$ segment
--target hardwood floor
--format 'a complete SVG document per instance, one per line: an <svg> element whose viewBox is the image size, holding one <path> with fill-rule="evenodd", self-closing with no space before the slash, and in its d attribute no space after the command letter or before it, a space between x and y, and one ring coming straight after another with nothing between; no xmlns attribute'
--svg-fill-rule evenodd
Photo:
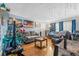
<svg viewBox="0 0 79 59"><path fill-rule="evenodd" d="M22 46L24 50L23 53L25 56L53 56L53 53L54 49L50 39L47 39L48 43L48 46L45 48L39 49L41 48L35 47L35 43L34 42L29 44L26 44ZM44 44L44 43L43 42L43 44Z"/></svg>
<svg viewBox="0 0 79 59"><path fill-rule="evenodd" d="M35 43L34 42L29 44L26 44L22 46L24 50L23 53L25 56L53 56L54 55L54 45L52 43L50 39L47 39L48 45L46 48L40 49L41 48L35 47ZM59 52L58 53L59 56L66 55L66 56L71 56L70 52L73 52L75 55L79 56L79 49L78 48L79 46L78 46L79 42L78 41L71 41L71 40L67 40L67 50L66 50L63 48L63 45L64 45L64 41L63 41L59 44L61 48L59 48ZM45 42L43 42L43 45L45 44ZM61 49L62 48L62 49Z"/></svg>

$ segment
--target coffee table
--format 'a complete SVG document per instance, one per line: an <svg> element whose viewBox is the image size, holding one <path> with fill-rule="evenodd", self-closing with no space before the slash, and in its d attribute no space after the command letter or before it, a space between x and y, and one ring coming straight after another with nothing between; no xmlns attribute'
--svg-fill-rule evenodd
<svg viewBox="0 0 79 59"><path fill-rule="evenodd" d="M35 40L35 47L43 48L47 47L47 38L43 38L39 37L41 38L36 38ZM40 43L40 47L39 45L38 47L36 43L39 42ZM45 46L43 46L43 42L45 41L46 42Z"/></svg>

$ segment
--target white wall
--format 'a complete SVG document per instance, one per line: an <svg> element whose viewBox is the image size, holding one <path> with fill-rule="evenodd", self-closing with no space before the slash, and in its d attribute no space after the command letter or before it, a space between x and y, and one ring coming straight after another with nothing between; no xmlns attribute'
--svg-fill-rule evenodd
<svg viewBox="0 0 79 59"><path fill-rule="evenodd" d="M72 32L72 21L66 21L68 22L63 22L63 29L64 31L68 31Z"/></svg>
<svg viewBox="0 0 79 59"><path fill-rule="evenodd" d="M76 18L76 31L79 31L79 16L77 17Z"/></svg>
<svg viewBox="0 0 79 59"><path fill-rule="evenodd" d="M59 23L56 23L56 32L59 32Z"/></svg>

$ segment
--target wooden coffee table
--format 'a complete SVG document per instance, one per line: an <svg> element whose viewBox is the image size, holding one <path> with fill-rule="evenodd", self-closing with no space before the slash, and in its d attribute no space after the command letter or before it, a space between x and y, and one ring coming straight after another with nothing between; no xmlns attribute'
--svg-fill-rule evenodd
<svg viewBox="0 0 79 59"><path fill-rule="evenodd" d="M47 47L47 38L36 38L35 40L35 47L43 48ZM39 42L40 43L40 47L39 45L38 47L36 43ZM45 41L46 42L45 46L43 46L43 42Z"/></svg>

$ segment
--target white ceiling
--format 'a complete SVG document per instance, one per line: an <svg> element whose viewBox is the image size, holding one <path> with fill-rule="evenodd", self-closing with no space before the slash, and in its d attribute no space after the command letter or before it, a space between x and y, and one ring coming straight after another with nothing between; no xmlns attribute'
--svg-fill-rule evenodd
<svg viewBox="0 0 79 59"><path fill-rule="evenodd" d="M66 4L62 3L64 4L60 3L55 4L57 3L43 3L45 4L41 3L9 3L11 4L7 3L7 6L11 9L10 13L13 14L20 16L22 16L28 19L32 20L36 20L41 21L39 20L43 21L47 21L51 20L54 21L65 18L73 16L79 15L79 4Z"/></svg>

